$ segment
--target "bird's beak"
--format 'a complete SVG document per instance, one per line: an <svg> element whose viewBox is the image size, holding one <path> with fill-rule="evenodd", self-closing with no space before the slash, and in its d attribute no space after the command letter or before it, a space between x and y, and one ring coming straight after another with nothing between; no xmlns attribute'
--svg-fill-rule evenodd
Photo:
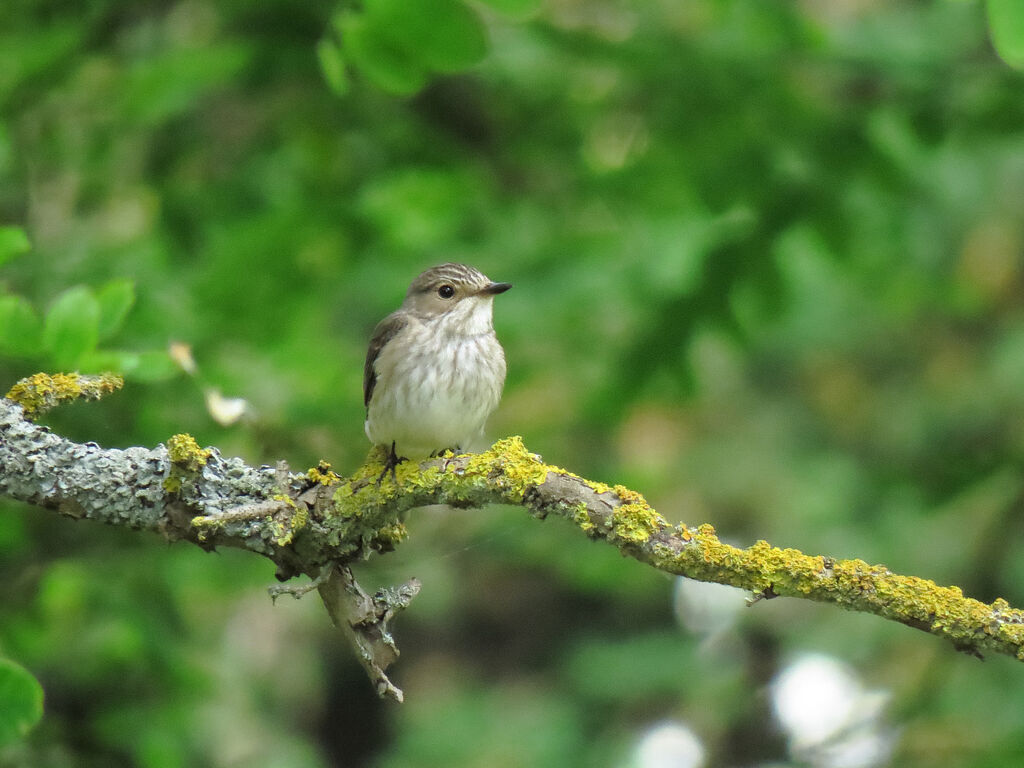
<svg viewBox="0 0 1024 768"><path fill-rule="evenodd" d="M492 282L480 290L480 294L491 295L495 295L503 293L512 287L512 283L500 282Z"/></svg>

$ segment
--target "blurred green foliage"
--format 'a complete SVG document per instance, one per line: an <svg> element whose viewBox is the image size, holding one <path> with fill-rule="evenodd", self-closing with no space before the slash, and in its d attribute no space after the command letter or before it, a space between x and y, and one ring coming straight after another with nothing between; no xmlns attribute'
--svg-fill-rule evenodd
<svg viewBox="0 0 1024 768"><path fill-rule="evenodd" d="M994 46L1006 62L1019 68L1024 68L1024 6L1011 0L987 0L987 5Z"/></svg>
<svg viewBox="0 0 1024 768"><path fill-rule="evenodd" d="M117 371L139 380L157 380L173 376L178 369L166 350L153 350L141 353L117 350L99 349L98 344L118 334L135 300L134 282L116 277L95 291L86 285L75 285L62 292L55 300L42 318L25 298L15 293L8 293L0 297L0 352L9 356L33 361L52 370ZM9 227L0 236L0 254L4 253L5 238L10 256L29 250L27 237L20 229Z"/></svg>
<svg viewBox="0 0 1024 768"><path fill-rule="evenodd" d="M419 91L435 74L460 72L479 62L487 52L487 37L484 21L474 9L461 0L421 0L411 3L400 0L367 0L358 11L343 3L332 18L333 30L317 43L317 51L325 77L335 92L342 96L348 91L347 60L378 87L397 94L410 94ZM528 15L536 10L540 0L482 0L490 6L512 17Z"/></svg>
<svg viewBox="0 0 1024 768"><path fill-rule="evenodd" d="M152 445L181 430L255 463L287 459L296 469L326 458L344 473L363 460L361 369L368 334L423 267L463 260L516 287L497 301L495 321L509 359L509 381L491 435L522 434L531 449L584 475L638 487L669 519L713 523L725 537L884 562L893 569L963 586L973 597L1024 602L1024 76L1007 66L1021 51L1016 2L876 2L528 0L333 3L13 0L6 5L0 45L0 376L8 384L41 368L121 369L130 383L118 396L53 412L48 423L67 436L113 446ZM540 526L516 510L426 511L410 516L411 541L359 571L367 585L421 577L424 591L396 626L406 706L380 703L314 599L269 605L272 566L237 552L214 555L7 504L0 513L0 653L29 668L46 688L46 716L27 739L0 750L0 766L622 765L643 729L664 719L686 719L719 765L786 763L787 753L766 709L765 684L799 651L829 651L854 665L869 686L891 692L887 720L900 731L893 765L1018 766L1024 750L1019 662L996 658L983 665L902 626L794 601L761 602L722 637L687 635L672 616L671 582L553 522ZM250 402L245 420L223 427L206 410L208 389ZM198 371L180 374L166 351L173 341L191 346Z"/></svg>
<svg viewBox="0 0 1024 768"><path fill-rule="evenodd" d="M37 680L21 666L7 659L0 659L0 746L6 745L25 735L39 720L43 713L43 691Z"/></svg>

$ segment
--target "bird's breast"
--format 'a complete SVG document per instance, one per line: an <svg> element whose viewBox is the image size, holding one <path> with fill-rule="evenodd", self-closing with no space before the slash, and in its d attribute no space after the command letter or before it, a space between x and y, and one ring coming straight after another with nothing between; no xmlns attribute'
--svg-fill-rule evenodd
<svg viewBox="0 0 1024 768"><path fill-rule="evenodd" d="M504 354L492 331L471 336L427 332L429 328L417 327L404 344L388 343L376 362L377 382L368 411L366 430L370 440L378 444L389 444L394 441L406 451L406 455L429 453L455 446L467 448L481 436L486 419L498 404L506 372Z"/></svg>

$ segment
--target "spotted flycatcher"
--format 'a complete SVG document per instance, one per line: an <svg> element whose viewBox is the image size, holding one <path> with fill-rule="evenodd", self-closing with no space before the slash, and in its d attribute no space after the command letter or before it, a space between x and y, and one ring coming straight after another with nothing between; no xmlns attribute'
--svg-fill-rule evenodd
<svg viewBox="0 0 1024 768"><path fill-rule="evenodd" d="M505 355L492 326L493 297L510 289L512 284L493 282L474 267L449 262L424 271L412 283L400 308L378 323L371 338L364 368L364 401L367 411L365 430L370 441L389 450L387 466L393 472L395 464L406 458L424 458L450 448L455 451L472 448L481 439L486 420L499 402L506 373Z"/></svg>

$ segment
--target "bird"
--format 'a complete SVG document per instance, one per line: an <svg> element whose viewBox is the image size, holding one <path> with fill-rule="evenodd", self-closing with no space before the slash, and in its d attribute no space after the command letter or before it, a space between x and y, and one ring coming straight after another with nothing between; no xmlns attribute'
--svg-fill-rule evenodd
<svg viewBox="0 0 1024 768"><path fill-rule="evenodd" d="M394 480L396 465L408 459L420 460L450 450L456 453L473 448L481 439L487 419L499 403L506 374L506 357L493 329L493 298L513 287L509 282L494 282L477 269L464 264L445 263L423 271L412 282L400 308L383 319L372 332L364 367L365 432L370 442L386 450L385 468L378 480L378 485L389 470Z"/></svg>

